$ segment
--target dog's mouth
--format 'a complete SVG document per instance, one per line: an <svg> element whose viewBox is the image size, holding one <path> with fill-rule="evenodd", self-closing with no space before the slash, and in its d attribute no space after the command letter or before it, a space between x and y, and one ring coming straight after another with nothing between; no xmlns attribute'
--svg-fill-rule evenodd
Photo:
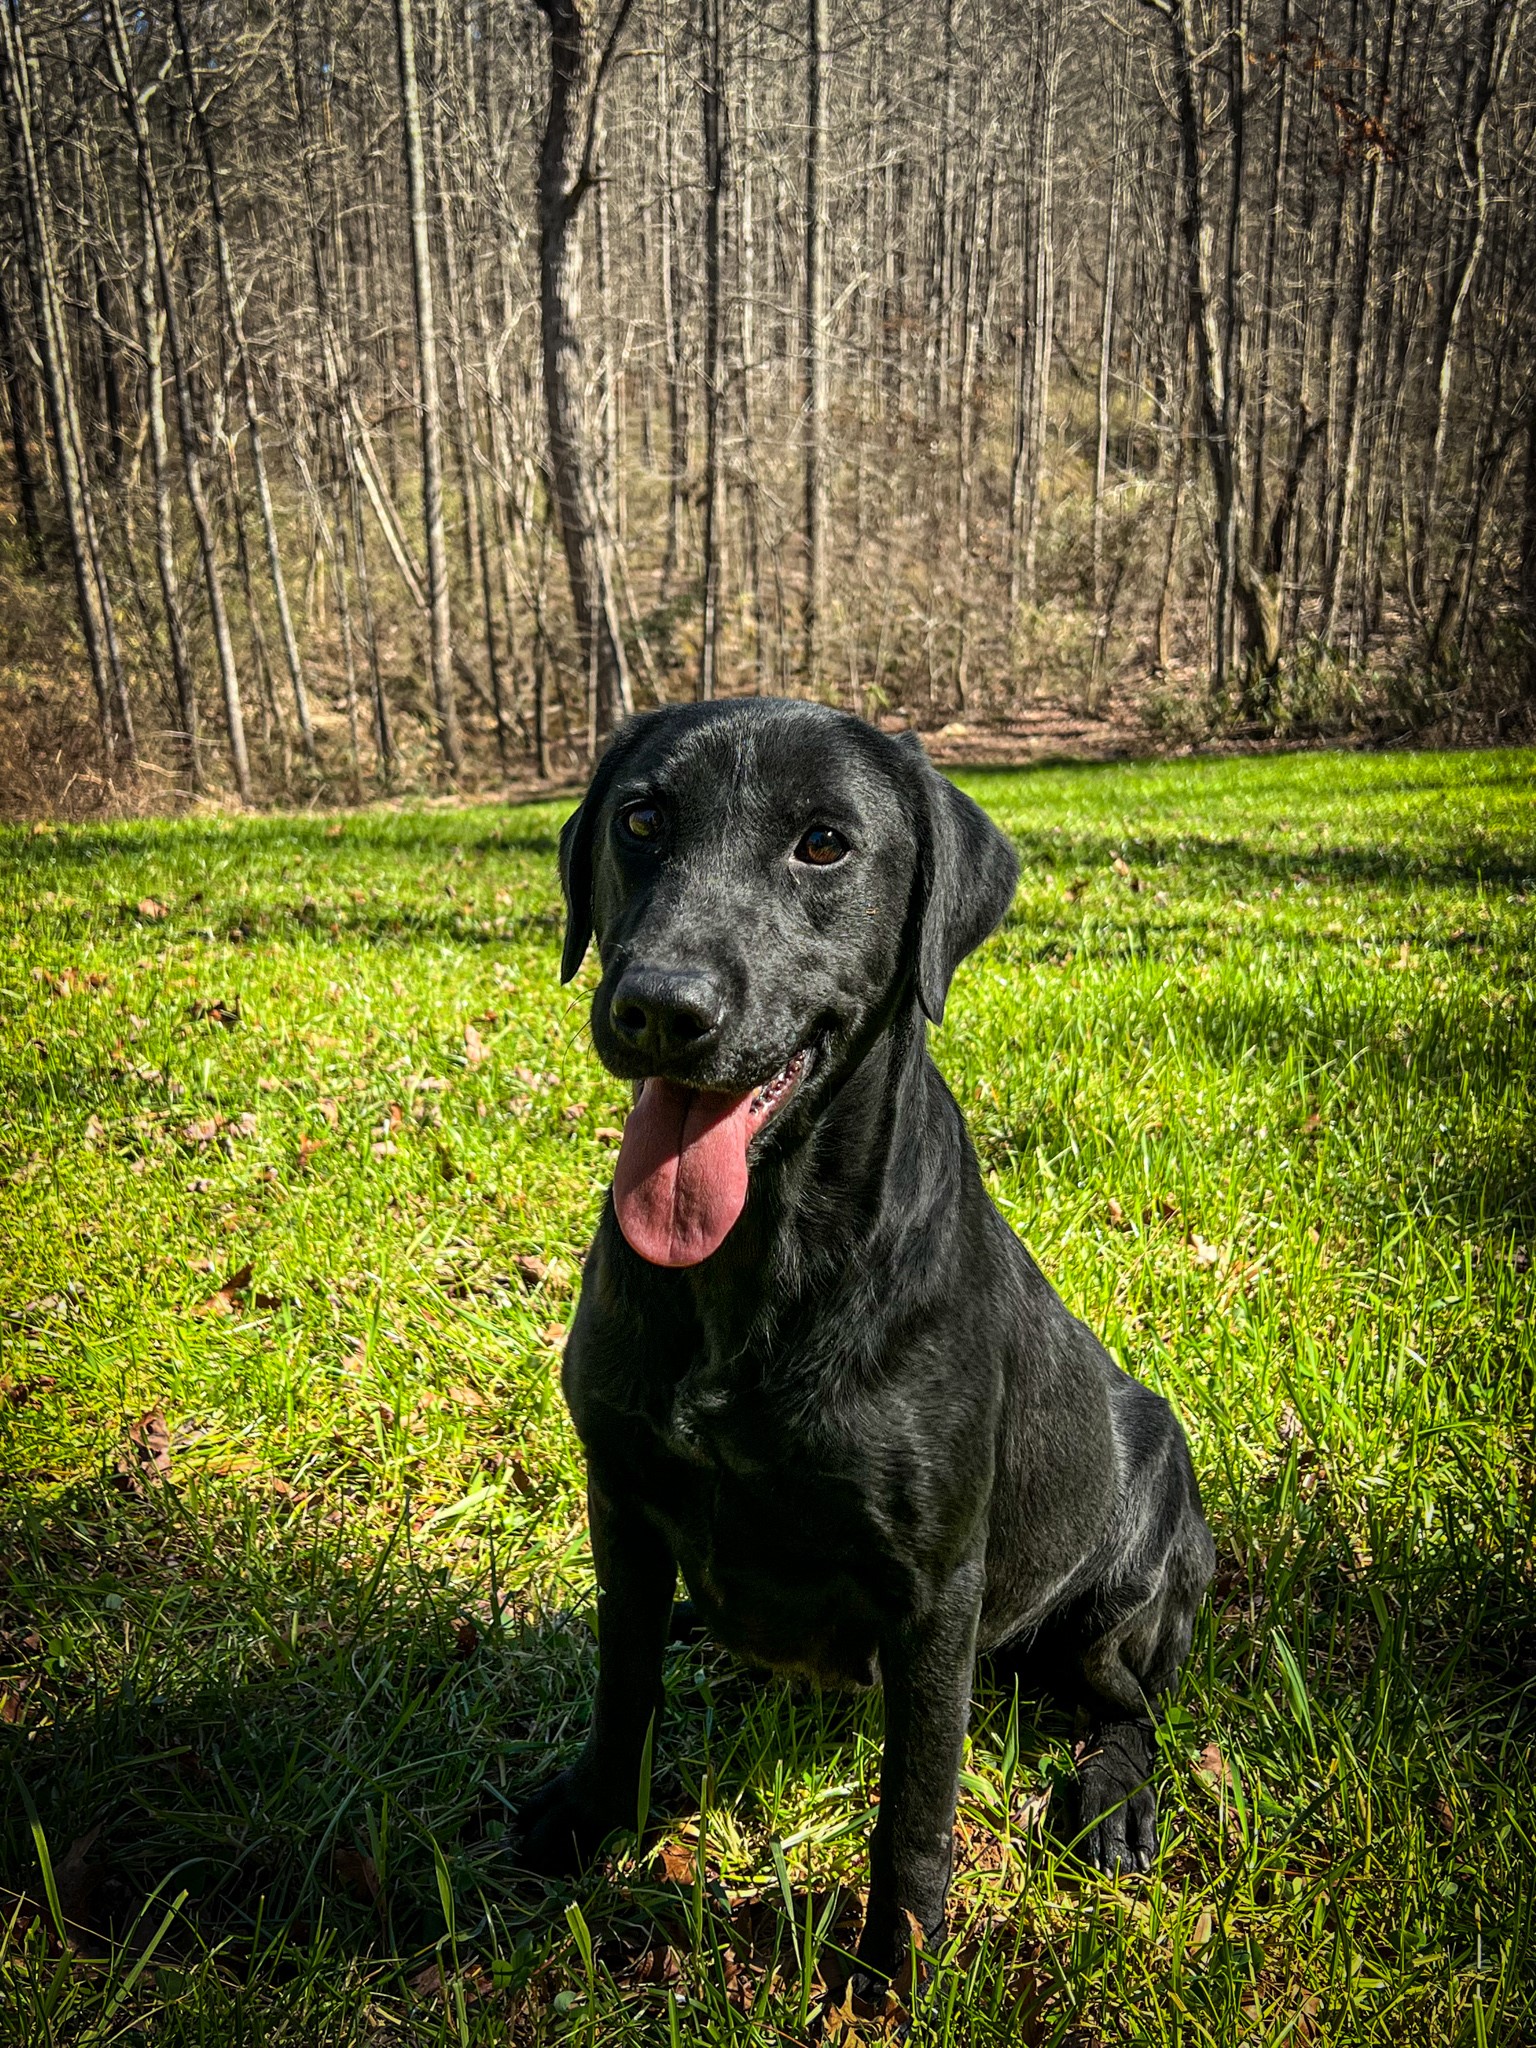
<svg viewBox="0 0 1536 2048"><path fill-rule="evenodd" d="M751 1154L765 1129L795 1095L815 1065L816 1047L807 1045L796 1051L778 1072L752 1090L735 1094L690 1087L656 1076L646 1078L627 1122L613 1180L614 1206L623 1235L639 1256L664 1267L696 1265L716 1250L735 1225L746 1202Z"/></svg>

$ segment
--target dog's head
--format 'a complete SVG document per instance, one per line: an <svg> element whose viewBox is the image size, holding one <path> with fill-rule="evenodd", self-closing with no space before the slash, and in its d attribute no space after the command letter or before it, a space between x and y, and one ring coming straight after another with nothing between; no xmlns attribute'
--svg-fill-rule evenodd
<svg viewBox="0 0 1536 2048"><path fill-rule="evenodd" d="M812 703L753 699L663 710L634 719L616 735L561 836L561 872L568 914L561 979L574 977L595 932L603 969L591 1010L595 1046L607 1068L642 1087L614 1176L619 1222L634 1249L659 1264L692 1265L718 1247L744 1205L749 1167L767 1148L792 1143L871 1034L908 1004L940 1022L954 970L1007 913L1019 872L1012 846L978 807L932 768L915 739L892 739L855 718Z"/></svg>

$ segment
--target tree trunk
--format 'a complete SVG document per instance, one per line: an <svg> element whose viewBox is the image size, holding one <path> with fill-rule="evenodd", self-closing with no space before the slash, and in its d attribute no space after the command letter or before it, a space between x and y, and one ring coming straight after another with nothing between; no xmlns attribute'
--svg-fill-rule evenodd
<svg viewBox="0 0 1536 2048"><path fill-rule="evenodd" d="M1110 157L1103 276L1100 305L1098 369L1096 391L1096 441L1091 526L1092 597L1095 619L1091 682L1096 691L1103 668L1110 625L1104 552L1105 504L1110 427L1111 376L1115 327L1117 275L1120 257L1121 163L1124 122L1124 45L1114 51L1110 89Z"/></svg>
<svg viewBox="0 0 1536 2048"><path fill-rule="evenodd" d="M416 63L413 0L394 0L397 50L409 216L412 292L415 320L419 385L421 473L426 552L429 664L441 749L450 775L457 777L463 764L454 685L449 576L443 506L441 413L436 312L431 253L420 97Z"/></svg>
<svg viewBox="0 0 1536 2048"><path fill-rule="evenodd" d="M805 685L814 690L819 682L823 661L827 503L825 428L828 390L825 340L827 220L823 172L825 133L825 75L827 64L826 0L807 0L807 55L804 236L804 528L805 580L802 615L802 668Z"/></svg>
<svg viewBox="0 0 1536 2048"><path fill-rule="evenodd" d="M237 790L244 803L253 799L241 693L211 515L205 487L186 353L180 327L168 235L160 201L143 101L133 79L131 50L119 0L106 0L105 9L115 80L134 140L140 199L158 276L177 410L183 472L197 538L222 689L230 754Z"/></svg>
<svg viewBox="0 0 1536 2048"><path fill-rule="evenodd" d="M700 17L702 68L701 110L705 203L704 230L705 289L704 378L706 439L703 517L703 564L699 700L714 697L717 685L723 517L721 462L722 389L721 240L722 198L726 174L726 144L723 105L722 0L701 0Z"/></svg>
<svg viewBox="0 0 1536 2048"><path fill-rule="evenodd" d="M142 218L143 253L139 276L139 299L155 518L156 562L181 729L179 736L192 788L203 789L195 684L188 651L177 564L171 494L171 459L164 404L161 323L156 301L153 241L146 212Z"/></svg>
<svg viewBox="0 0 1536 2048"><path fill-rule="evenodd" d="M1032 70L1032 169L1026 185L1027 198L1024 233L1027 250L1026 288L1023 295L1010 504L1010 610L1035 602L1037 591L1038 534L1044 477L1044 454L1052 355L1055 293L1054 205L1055 191L1055 142L1061 54L1059 0L1043 0L1037 12Z"/></svg>
<svg viewBox="0 0 1536 2048"><path fill-rule="evenodd" d="M550 84L538 179L542 370L548 430L550 475L584 671L595 679L597 737L633 711L632 693L619 623L610 546L597 494L594 467L582 412L584 378L581 339L579 209L595 177L603 88L633 0L621 0L601 52L583 0L539 0L550 26Z"/></svg>
<svg viewBox="0 0 1536 2048"><path fill-rule="evenodd" d="M1185 249L1187 290L1194 341L1196 385L1202 430L1216 501L1217 593L1212 652L1212 696L1223 697L1228 681L1231 607L1238 583L1238 479L1229 393L1225 377L1226 353L1220 332L1208 264L1209 231L1203 186L1201 99L1196 73L1192 0L1149 0L1163 12L1168 23L1183 186L1180 227Z"/></svg>
<svg viewBox="0 0 1536 2048"><path fill-rule="evenodd" d="M222 312L240 378L252 468L277 619L303 748L312 761L315 753L305 679L289 604L264 450L255 378L236 293L221 188L210 127L197 83L183 0L172 0L172 12L196 134L204 161Z"/></svg>
<svg viewBox="0 0 1536 2048"><path fill-rule="evenodd" d="M82 439L58 275L46 158L37 145L34 82L19 12L0 4L0 91L22 216L22 248L36 310L44 393L70 538L78 608L94 686L104 758L111 769L120 740L130 769L135 761L134 733L82 451Z"/></svg>
<svg viewBox="0 0 1536 2048"><path fill-rule="evenodd" d="M3 364L6 392L7 424L12 446L12 462L23 531L31 564L37 575L45 571L46 561L29 440L29 418L21 366L21 342L9 308L4 280L0 277L0 360Z"/></svg>

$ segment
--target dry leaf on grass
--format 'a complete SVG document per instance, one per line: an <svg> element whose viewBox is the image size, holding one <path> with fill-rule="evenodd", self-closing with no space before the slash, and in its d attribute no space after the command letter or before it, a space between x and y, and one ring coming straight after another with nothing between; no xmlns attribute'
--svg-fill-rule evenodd
<svg viewBox="0 0 1536 2048"><path fill-rule="evenodd" d="M127 1428L127 1447L118 1460L112 1478L118 1489L142 1497L147 1486L164 1484L170 1478L172 1469L170 1431L163 1411L156 1406Z"/></svg>
<svg viewBox="0 0 1536 2048"><path fill-rule="evenodd" d="M1218 1744L1213 1741L1206 1744L1200 1752L1195 1765L1196 1772L1219 1790L1232 1782L1235 1774Z"/></svg>
<svg viewBox="0 0 1536 2048"><path fill-rule="evenodd" d="M1211 1268L1219 1265L1223 1256L1221 1249L1204 1240L1198 1233L1191 1233L1188 1241L1193 1262L1199 1268Z"/></svg>
<svg viewBox="0 0 1536 2048"><path fill-rule="evenodd" d="M433 1962L410 1978L411 1989L421 1998L440 1998L447 2002L451 1990L456 1984L468 2000L479 2000L489 1995L493 1988L493 1980L483 1966L473 1962L460 1971L456 1979L451 1973L445 1973L439 1962Z"/></svg>
<svg viewBox="0 0 1536 2048"><path fill-rule="evenodd" d="M1110 1225L1116 1229L1125 1229L1129 1227L1123 1207L1116 1199L1110 1198L1107 1204L1107 1214Z"/></svg>
<svg viewBox="0 0 1536 2048"><path fill-rule="evenodd" d="M31 1676L20 1673L0 1680L0 1725L19 1726L24 1721L26 1710L25 1695L35 1682Z"/></svg>
<svg viewBox="0 0 1536 2048"><path fill-rule="evenodd" d="M488 1050L479 1032L473 1024L466 1024L463 1032L466 1065L472 1068L482 1064L488 1056Z"/></svg>
<svg viewBox="0 0 1536 2048"><path fill-rule="evenodd" d="M23 1380L14 1380L8 1377L0 1377L0 1397L11 1406L19 1408L26 1405L41 1393L55 1386L58 1382L53 1375L35 1375Z"/></svg>
<svg viewBox="0 0 1536 2048"><path fill-rule="evenodd" d="M668 1843L660 1849L653 1867L655 1876L661 1881L675 1883L692 1883L695 1873L696 1861L694 1848L688 1844Z"/></svg>
<svg viewBox="0 0 1536 2048"><path fill-rule="evenodd" d="M380 1898L381 1886L374 1859L362 1851L351 1848L338 1848L333 1855L333 1874L338 1884L353 1896L365 1903L376 1903Z"/></svg>
<svg viewBox="0 0 1536 2048"><path fill-rule="evenodd" d="M230 1275L215 1292L194 1307L191 1313L201 1317L219 1317L233 1315L250 1286L254 1267L248 1262Z"/></svg>

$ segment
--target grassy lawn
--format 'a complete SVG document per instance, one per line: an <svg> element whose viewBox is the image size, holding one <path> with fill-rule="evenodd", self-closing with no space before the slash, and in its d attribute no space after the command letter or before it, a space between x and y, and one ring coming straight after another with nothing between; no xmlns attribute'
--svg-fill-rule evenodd
<svg viewBox="0 0 1536 2048"><path fill-rule="evenodd" d="M0 2042L204 2044L801 2042L857 1910L881 1730L881 1702L762 1679L711 1652L672 1655L649 1838L571 1889L514 1881L501 1850L506 1811L580 1739L595 1659L581 1469L559 1391L560 1346L626 1101L590 1054L582 993L558 988L557 805L0 834ZM1047 1813L1075 1732L1049 1705L979 1692L963 1786L951 1937L913 1991L914 2039L971 2043L1529 2043L1536 2039L1536 1388L1536 756L1509 754L1265 759L969 775L965 783L1018 840L1025 878L1006 930L960 972L936 1054L969 1114L992 1191L1068 1301L1187 1421L1222 1566L1164 1742L1163 1855L1149 1879L1113 1884L1078 1867Z"/></svg>

